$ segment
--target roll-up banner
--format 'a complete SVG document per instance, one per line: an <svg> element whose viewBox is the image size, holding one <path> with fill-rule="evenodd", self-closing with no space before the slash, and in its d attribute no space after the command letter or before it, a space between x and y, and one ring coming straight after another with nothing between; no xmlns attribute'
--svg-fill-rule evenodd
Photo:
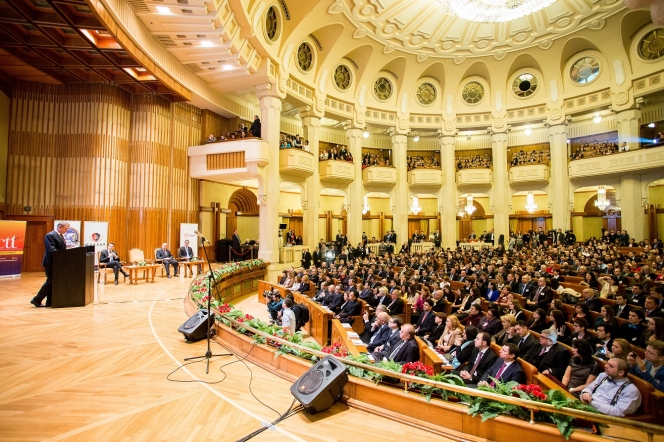
<svg viewBox="0 0 664 442"><path fill-rule="evenodd" d="M81 242L86 245L95 245L95 252L99 252L106 249L109 241L108 234L108 222L88 221L84 221L84 230L83 228L84 240Z"/></svg>
<svg viewBox="0 0 664 442"><path fill-rule="evenodd" d="M0 220L0 277L13 277L20 276L22 265L25 240L26 221L12 221Z"/></svg>
<svg viewBox="0 0 664 442"><path fill-rule="evenodd" d="M81 221L59 220L54 220L54 230L56 230L58 223L63 222L67 222L70 226L68 230L63 234L65 241L67 249L81 246Z"/></svg>
<svg viewBox="0 0 664 442"><path fill-rule="evenodd" d="M197 235L193 232L198 229L198 224L188 223L180 223L180 242L179 247L183 247L185 239L190 241L190 245L196 255L197 247L199 243L197 240Z"/></svg>

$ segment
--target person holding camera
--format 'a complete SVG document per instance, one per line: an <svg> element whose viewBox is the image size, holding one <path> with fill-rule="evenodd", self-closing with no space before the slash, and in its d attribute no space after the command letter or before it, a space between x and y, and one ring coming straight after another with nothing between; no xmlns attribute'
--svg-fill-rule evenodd
<svg viewBox="0 0 664 442"><path fill-rule="evenodd" d="M271 318L271 322L277 321L279 311L282 309L283 301L280 292L275 290L270 292L268 296L267 309L269 313Z"/></svg>

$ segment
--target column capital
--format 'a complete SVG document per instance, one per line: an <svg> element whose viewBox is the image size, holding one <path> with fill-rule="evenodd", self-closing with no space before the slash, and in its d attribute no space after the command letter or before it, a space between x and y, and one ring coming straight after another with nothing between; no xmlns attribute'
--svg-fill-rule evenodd
<svg viewBox="0 0 664 442"><path fill-rule="evenodd" d="M315 109L308 105L304 106L302 106L298 108L297 109L299 115L303 122L305 118L314 119L318 120L318 122L320 122L320 118L324 115Z"/></svg>
<svg viewBox="0 0 664 442"><path fill-rule="evenodd" d="M567 132L568 126L566 120L565 122L558 124L548 126L549 136L554 136L565 135L565 137L567 136Z"/></svg>
<svg viewBox="0 0 664 442"><path fill-rule="evenodd" d="M286 97L280 93L276 84L269 82L256 85L256 95L259 100L263 100L264 98L269 97L275 98L281 100Z"/></svg>
<svg viewBox="0 0 664 442"><path fill-rule="evenodd" d="M491 131L491 141L494 142L498 142L507 141L507 134L506 130L504 131Z"/></svg>
<svg viewBox="0 0 664 442"><path fill-rule="evenodd" d="M640 108L632 108L616 112L615 115L617 122L622 122L634 120L638 120L641 116L642 112Z"/></svg>

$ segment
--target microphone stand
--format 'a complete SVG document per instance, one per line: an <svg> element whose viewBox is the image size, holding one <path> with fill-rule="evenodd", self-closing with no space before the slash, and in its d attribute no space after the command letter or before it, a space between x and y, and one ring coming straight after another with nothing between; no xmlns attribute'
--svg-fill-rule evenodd
<svg viewBox="0 0 664 442"><path fill-rule="evenodd" d="M213 357L232 356L232 353L218 354L211 354L210 338L212 325L211 324L211 312L212 282L216 282L211 266L206 247L205 244L206 240L201 234L201 243L203 247L205 256L208 263L209 274L208 277L208 292L207 309L208 313L207 320L207 350L205 355L192 357L183 359L186 361L206 358L206 374L209 374L209 367L210 359Z"/></svg>

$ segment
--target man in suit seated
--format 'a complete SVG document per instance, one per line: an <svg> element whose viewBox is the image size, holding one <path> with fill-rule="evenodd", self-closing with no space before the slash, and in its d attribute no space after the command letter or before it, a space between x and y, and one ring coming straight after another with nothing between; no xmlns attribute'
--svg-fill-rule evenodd
<svg viewBox="0 0 664 442"><path fill-rule="evenodd" d="M488 369L493 365L497 358L493 351L490 348L491 338L489 334L485 332L479 332L474 341L475 347L469 360L455 369L455 373L463 379L466 384L477 384Z"/></svg>
<svg viewBox="0 0 664 442"><path fill-rule="evenodd" d="M162 260L163 265L164 265L167 277L171 279L170 270L170 266L173 266L174 272L174 276L179 276L178 269L179 271L179 264L177 260L173 256L168 248L167 243L163 243L160 249L158 249L156 253L156 257L158 260Z"/></svg>
<svg viewBox="0 0 664 442"><path fill-rule="evenodd" d="M539 277L537 283L537 288L531 291L532 299L528 300L527 305L529 309L534 311L537 307L546 310L550 303L553 297L553 293L550 287L547 286L547 280L543 277Z"/></svg>
<svg viewBox="0 0 664 442"><path fill-rule="evenodd" d="M189 245L189 240L185 240L183 246L178 249L178 258L185 261L191 261L191 259L195 257L193 250ZM198 274L202 273L202 267L199 263L198 268Z"/></svg>
<svg viewBox="0 0 664 442"><path fill-rule="evenodd" d="M614 307L615 318L628 319L631 308L627 303L627 298L625 294L616 294L615 301L616 301Z"/></svg>
<svg viewBox="0 0 664 442"><path fill-rule="evenodd" d="M629 354L627 360L630 366L628 372L650 383L659 391L664 391L664 341L653 340L649 342L645 351L645 361L633 352Z"/></svg>
<svg viewBox="0 0 664 442"><path fill-rule="evenodd" d="M415 331L417 336L423 336L427 335L431 333L435 326L435 315L432 310L432 300L426 300L423 304L423 310L415 326Z"/></svg>
<svg viewBox="0 0 664 442"><path fill-rule="evenodd" d="M367 349L371 354L376 348L385 344L390 336L391 332L389 325L390 318L386 311L378 311L375 316L373 323L370 320L368 311L365 311L363 316L365 331L360 335L360 339L367 345ZM384 310L384 306L378 306L383 310Z"/></svg>
<svg viewBox="0 0 664 442"><path fill-rule="evenodd" d="M401 326L399 335L401 342L396 345L386 358L390 360L402 364L419 361L420 357L419 347L415 339L415 329L412 324L405 324Z"/></svg>
<svg viewBox="0 0 664 442"><path fill-rule="evenodd" d="M391 294L389 294L390 298L391 298L387 305L388 312L391 316L396 315L403 313L404 308L404 304L402 299L400 299L401 295L401 290L393 290Z"/></svg>
<svg viewBox="0 0 664 442"><path fill-rule="evenodd" d="M349 291L346 296L347 296L347 300L342 307L339 313L334 317L344 322L352 323L352 316L359 316L362 310L362 306L356 298L356 293L353 291Z"/></svg>
<svg viewBox="0 0 664 442"><path fill-rule="evenodd" d="M513 339L519 349L519 353L521 358L525 360L529 360L529 355L533 349L538 346L538 341L530 332L527 323L523 320L516 321L515 330L517 334Z"/></svg>
<svg viewBox="0 0 664 442"><path fill-rule="evenodd" d="M534 348L531 354L528 362L535 366L539 372L545 375L550 374L561 381L568 365L571 356L568 350L563 346L557 343L557 335L554 330L546 329L541 332L539 345Z"/></svg>
<svg viewBox="0 0 664 442"><path fill-rule="evenodd" d="M514 381L522 384L526 384L526 376L517 360L520 354L518 346L513 343L508 343L502 346L499 354L499 358L494 363L482 376L477 386L495 386L494 381L488 378L494 378L504 383Z"/></svg>
<svg viewBox="0 0 664 442"><path fill-rule="evenodd" d="M594 290L590 288L587 288L582 291L582 295L583 301L587 304L590 311L596 312L600 312L602 306L602 302L596 294Z"/></svg>
<svg viewBox="0 0 664 442"><path fill-rule="evenodd" d="M118 274L121 273L126 277L130 276L123 269L119 258L117 254L114 250L114 243L109 243L106 250L102 250L100 253L99 262L105 264L107 268L112 268L114 273L115 280L113 284L118 285Z"/></svg>
<svg viewBox="0 0 664 442"><path fill-rule="evenodd" d="M391 317L388 321L389 334L385 343L385 344L376 347L374 351L371 355L375 361L380 361L388 357L391 353L401 341L400 334L400 329L402 325L402 321L400 317Z"/></svg>

